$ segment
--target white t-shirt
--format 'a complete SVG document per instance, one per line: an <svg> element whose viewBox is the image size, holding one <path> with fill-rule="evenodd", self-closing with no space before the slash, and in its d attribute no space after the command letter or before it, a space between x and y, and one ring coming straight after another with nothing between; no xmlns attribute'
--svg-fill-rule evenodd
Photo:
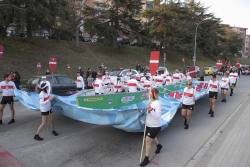
<svg viewBox="0 0 250 167"><path fill-rule="evenodd" d="M214 81L210 80L209 83L209 91L214 92L218 92L219 88L219 84L218 80Z"/></svg>
<svg viewBox="0 0 250 167"><path fill-rule="evenodd" d="M162 87L164 82L164 78L160 75L156 76L154 78L154 87Z"/></svg>
<svg viewBox="0 0 250 167"><path fill-rule="evenodd" d="M180 82L181 80L181 75L179 73L175 73L174 75L173 73L172 79L173 77L173 82Z"/></svg>
<svg viewBox="0 0 250 167"><path fill-rule="evenodd" d="M8 81L6 84L6 81L2 81L1 83L0 81L0 92L2 92L2 96L14 96L14 90L16 87L13 81Z"/></svg>
<svg viewBox="0 0 250 167"><path fill-rule="evenodd" d="M194 88L190 88L189 90L186 86L186 88L184 88L184 90L182 98L182 103L186 105L191 105L195 104L194 98L195 100L195 93L194 95L195 91Z"/></svg>
<svg viewBox="0 0 250 167"><path fill-rule="evenodd" d="M140 85L138 81L134 79L130 79L129 81L128 79L128 84L129 92L137 92L137 88L143 89L145 88L141 85Z"/></svg>
<svg viewBox="0 0 250 167"><path fill-rule="evenodd" d="M221 88L227 88L228 90L229 86L229 81L230 81L228 77L223 77L221 80L220 84Z"/></svg>
<svg viewBox="0 0 250 167"><path fill-rule="evenodd" d="M229 77L230 83L236 83L236 81L238 78L238 73L234 72L233 74L233 72L229 74Z"/></svg>
<svg viewBox="0 0 250 167"><path fill-rule="evenodd" d="M46 93L43 91L41 91L39 95L40 109L41 112L46 112L50 110L51 108L51 101L49 100L50 96L50 95L49 91L48 93Z"/></svg>
<svg viewBox="0 0 250 167"><path fill-rule="evenodd" d="M120 93L122 91L123 87L123 85L121 81L114 81L113 88L114 92L116 93Z"/></svg>
<svg viewBox="0 0 250 167"><path fill-rule="evenodd" d="M80 76L78 76L75 82L76 82L76 86L77 88L81 88L84 89L84 82L82 77Z"/></svg>
<svg viewBox="0 0 250 167"><path fill-rule="evenodd" d="M148 112L148 116L146 124L149 127L160 127L162 126L161 119L161 104L159 100L156 100L152 102L151 103L150 105L152 109L150 112L149 114Z"/></svg>
<svg viewBox="0 0 250 167"><path fill-rule="evenodd" d="M104 93L104 84L102 80L100 79L96 79L94 85L95 93L99 93L100 94Z"/></svg>

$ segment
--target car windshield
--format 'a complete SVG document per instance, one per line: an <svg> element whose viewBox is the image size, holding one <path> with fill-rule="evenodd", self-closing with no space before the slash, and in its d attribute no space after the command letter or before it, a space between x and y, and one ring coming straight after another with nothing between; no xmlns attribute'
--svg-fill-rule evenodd
<svg viewBox="0 0 250 167"><path fill-rule="evenodd" d="M26 83L29 84L36 85L38 83L39 79L40 78L33 78L29 79L30 80Z"/></svg>
<svg viewBox="0 0 250 167"><path fill-rule="evenodd" d="M205 67L204 70L209 70L209 68L207 67Z"/></svg>
<svg viewBox="0 0 250 167"><path fill-rule="evenodd" d="M115 71L111 71L109 75L112 76L118 76L119 75L121 71L119 70L113 70Z"/></svg>
<svg viewBox="0 0 250 167"><path fill-rule="evenodd" d="M158 71L165 71L167 69L163 68L158 68Z"/></svg>

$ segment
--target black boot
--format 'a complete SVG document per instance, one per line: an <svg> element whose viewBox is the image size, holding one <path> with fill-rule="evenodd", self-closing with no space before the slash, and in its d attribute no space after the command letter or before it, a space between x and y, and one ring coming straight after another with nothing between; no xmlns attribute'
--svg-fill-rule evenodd
<svg viewBox="0 0 250 167"><path fill-rule="evenodd" d="M211 108L208 114L211 114L212 113L212 109Z"/></svg>
<svg viewBox="0 0 250 167"><path fill-rule="evenodd" d="M189 125L187 123L184 128L184 129L188 129L189 127Z"/></svg>
<svg viewBox="0 0 250 167"><path fill-rule="evenodd" d="M0 124L2 124L2 120L0 120Z"/></svg>
<svg viewBox="0 0 250 167"><path fill-rule="evenodd" d="M212 110L211 117L214 117L214 112Z"/></svg>
<svg viewBox="0 0 250 167"><path fill-rule="evenodd" d="M14 119L10 119L12 120L7 124L11 124L16 122L15 121Z"/></svg>
<svg viewBox="0 0 250 167"><path fill-rule="evenodd" d="M156 145L157 147L157 148L155 152L157 154L159 154L161 149L162 149L162 145L160 144Z"/></svg>
<svg viewBox="0 0 250 167"><path fill-rule="evenodd" d="M37 133L34 137L34 139L40 141L44 139L42 138L41 138Z"/></svg>
<svg viewBox="0 0 250 167"><path fill-rule="evenodd" d="M221 102L224 102L224 100L223 98Z"/></svg>
<svg viewBox="0 0 250 167"><path fill-rule="evenodd" d="M226 103L226 99L224 99L225 104Z"/></svg>
<svg viewBox="0 0 250 167"><path fill-rule="evenodd" d="M144 160L141 162L140 166L147 166L145 165L149 164L149 157L145 156Z"/></svg>
<svg viewBox="0 0 250 167"><path fill-rule="evenodd" d="M54 136L58 136L58 133L57 132L53 130L52 133Z"/></svg>
<svg viewBox="0 0 250 167"><path fill-rule="evenodd" d="M185 119L184 124L185 126L187 123L187 119Z"/></svg>
<svg viewBox="0 0 250 167"><path fill-rule="evenodd" d="M233 93L233 89L231 89L230 95L231 97Z"/></svg>

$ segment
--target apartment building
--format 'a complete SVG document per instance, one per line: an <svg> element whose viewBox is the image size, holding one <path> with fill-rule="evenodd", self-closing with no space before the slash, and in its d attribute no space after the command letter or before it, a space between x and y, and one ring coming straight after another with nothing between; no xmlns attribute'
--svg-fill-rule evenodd
<svg viewBox="0 0 250 167"><path fill-rule="evenodd" d="M250 35L246 35L246 55L250 55Z"/></svg>
<svg viewBox="0 0 250 167"><path fill-rule="evenodd" d="M247 44L247 35L246 33L248 28L239 27L231 26L228 24L219 24L226 29L228 29L232 30L236 33L240 34L240 37L243 38L243 42L244 44L242 48L242 54L244 55L248 53L249 53L249 44Z"/></svg>

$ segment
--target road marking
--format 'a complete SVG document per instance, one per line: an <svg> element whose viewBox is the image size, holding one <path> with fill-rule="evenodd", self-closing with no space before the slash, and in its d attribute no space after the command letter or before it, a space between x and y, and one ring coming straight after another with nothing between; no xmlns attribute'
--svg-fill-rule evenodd
<svg viewBox="0 0 250 167"><path fill-rule="evenodd" d="M2 147L0 145L0 166L3 167L8 167L6 166L11 167L9 166L18 167L24 167L24 165L15 157Z"/></svg>

